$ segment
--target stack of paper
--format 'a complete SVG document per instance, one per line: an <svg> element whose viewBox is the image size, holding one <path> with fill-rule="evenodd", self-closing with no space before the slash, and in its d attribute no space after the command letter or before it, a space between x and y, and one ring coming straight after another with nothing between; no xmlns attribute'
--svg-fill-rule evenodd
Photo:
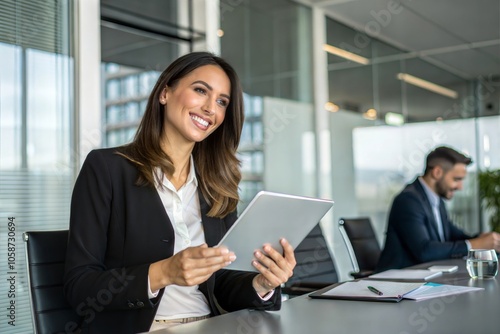
<svg viewBox="0 0 500 334"><path fill-rule="evenodd" d="M369 278L376 279L401 280L428 280L435 277L442 275L442 272L438 271L432 271L425 269L392 269L386 271L369 276Z"/></svg>
<svg viewBox="0 0 500 334"><path fill-rule="evenodd" d="M404 296L405 299L409 299L417 301L441 297L458 294L474 291L484 290L484 288L472 287L460 286L448 285L432 283L426 283L417 289L412 291L408 293Z"/></svg>

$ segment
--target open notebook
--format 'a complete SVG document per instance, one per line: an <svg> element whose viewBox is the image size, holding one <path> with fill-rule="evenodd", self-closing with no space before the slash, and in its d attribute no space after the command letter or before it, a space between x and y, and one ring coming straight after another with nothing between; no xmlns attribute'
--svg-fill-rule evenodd
<svg viewBox="0 0 500 334"><path fill-rule="evenodd" d="M356 300L367 301L381 301L398 302L404 299L416 300L416 301L474 291L485 290L481 288L457 286L432 283L404 282L397 282L374 280L361 280L357 281L350 281L331 287L331 286L315 292L309 295L311 298ZM372 291L374 288L383 294L378 294Z"/></svg>
<svg viewBox="0 0 500 334"><path fill-rule="evenodd" d="M351 281L345 282L332 288L320 290L309 295L312 298L335 299L359 300L372 301L388 301L397 302L401 300L404 295L422 286L424 283L406 282L396 282L367 280L360 280L358 281ZM375 293L368 288L373 287L384 294L381 295Z"/></svg>

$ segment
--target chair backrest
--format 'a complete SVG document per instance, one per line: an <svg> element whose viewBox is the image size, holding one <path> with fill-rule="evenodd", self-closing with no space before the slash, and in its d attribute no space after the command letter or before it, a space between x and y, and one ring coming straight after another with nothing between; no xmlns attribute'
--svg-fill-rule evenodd
<svg viewBox="0 0 500 334"><path fill-rule="evenodd" d="M355 272L350 274L355 277L357 272L361 278L362 277L371 274L375 269L380 256L381 250L375 235L370 219L367 216L362 218L341 218L339 221L339 229L347 248Z"/></svg>
<svg viewBox="0 0 500 334"><path fill-rule="evenodd" d="M320 287L332 284L338 282L338 278L334 263L319 223L311 231L295 250L295 255L297 264L294 270L294 274L285 285L285 287L290 287L294 285Z"/></svg>
<svg viewBox="0 0 500 334"><path fill-rule="evenodd" d="M32 311L33 322L35 333L43 334L48 333L63 333L72 332L75 326L80 323L80 318L68 303L64 295L63 288L63 281L65 260L68 237L68 230L62 230L60 231L50 231L24 232L24 238L26 245L26 249L29 283L29 289Z"/></svg>

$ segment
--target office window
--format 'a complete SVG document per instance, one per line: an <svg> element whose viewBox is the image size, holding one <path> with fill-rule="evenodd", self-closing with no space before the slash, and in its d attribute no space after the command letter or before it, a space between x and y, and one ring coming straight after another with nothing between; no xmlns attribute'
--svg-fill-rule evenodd
<svg viewBox="0 0 500 334"><path fill-rule="evenodd" d="M378 40L385 34L368 36L363 31L352 28L331 18L327 18L327 44L362 57L352 61L341 52L328 53L329 89L329 100L338 106L338 111L329 115L332 152L331 162L333 198L336 202L335 219L345 216L370 216L379 241L383 247L389 210L394 196L401 191L404 185L422 173L425 156L431 149L439 145L449 145L469 153L476 163L470 167L463 191L457 192L453 200L448 203L450 216L457 225L472 234L489 229L482 217L478 198L476 176L477 168L495 165L495 145L486 145L490 152L478 149L483 142L494 143L495 137L484 124L491 124L498 129L498 122L493 117L486 120L479 117L498 114L499 95L496 83L497 74L491 73L487 76L465 76L466 71L454 70L455 65L468 63L467 52L448 52L431 56L426 56L390 45L391 39ZM446 39L435 38L432 42L436 50L448 46ZM466 51L488 54L483 50L473 49ZM473 39L483 40L479 33ZM457 14L453 11L449 11L450 18ZM439 61L454 58L446 67L447 61ZM498 36L498 32L491 31L492 35ZM424 38L420 42L431 40Z"/></svg>
<svg viewBox="0 0 500 334"><path fill-rule="evenodd" d="M111 100L115 100L119 98L120 96L120 81L116 79L110 79L106 84L106 95L107 99ZM114 73L117 71L115 67L111 67L111 72L108 73ZM107 67L107 71L109 67Z"/></svg>
<svg viewBox="0 0 500 334"><path fill-rule="evenodd" d="M138 0L124 2L120 0L100 0L101 16L101 56L103 63L102 70L103 80L106 84L107 89L103 95L107 115L103 116L104 134L104 141L103 146L108 147L122 145L131 141L143 115L147 104L147 98L160 74L174 59L189 51L195 41L203 39L204 32L200 32L192 27L193 22L189 22L188 17L198 10L200 6L195 6L189 1L180 0L143 2Z"/></svg>
<svg viewBox="0 0 500 334"><path fill-rule="evenodd" d="M0 7L0 225L0 285L1 333L33 333L27 282L24 244L22 237L23 231L61 229L68 228L70 200L75 168L74 161L75 153L71 136L73 125L73 62L69 38L69 32L72 25L72 1L4 0ZM15 223L15 251L8 255L8 231L7 227L9 222ZM8 308L13 301L15 306L15 314ZM7 293L14 287L16 296ZM14 277L13 286L6 278Z"/></svg>
<svg viewBox="0 0 500 334"><path fill-rule="evenodd" d="M139 119L140 115L139 114L139 109L138 111L139 104L136 102L130 102L126 104L125 109L125 120L129 121L133 121Z"/></svg>
<svg viewBox="0 0 500 334"><path fill-rule="evenodd" d="M147 71L137 68L115 64L108 63L103 65L104 73L103 73L106 84L106 90L104 96L106 106L104 120L106 135L104 136L105 140L105 146L110 147L122 145L131 141L133 137L147 106L147 99L156 81L160 74L158 71Z"/></svg>
<svg viewBox="0 0 500 334"><path fill-rule="evenodd" d="M133 75L134 76L129 76L123 79L122 80L122 85L123 91L125 96L133 96L137 95L138 91L138 89L137 76Z"/></svg>
<svg viewBox="0 0 500 334"><path fill-rule="evenodd" d="M121 106L119 105L111 105L106 108L106 122L111 124L120 122L121 120L120 113L121 115Z"/></svg>
<svg viewBox="0 0 500 334"><path fill-rule="evenodd" d="M0 85L1 83L0 95L0 170L21 168L22 158L20 154L22 142L22 128L23 116L20 111L21 109L21 74L19 61L22 50L19 46L3 43L0 42L0 57L1 61L0 72Z"/></svg>

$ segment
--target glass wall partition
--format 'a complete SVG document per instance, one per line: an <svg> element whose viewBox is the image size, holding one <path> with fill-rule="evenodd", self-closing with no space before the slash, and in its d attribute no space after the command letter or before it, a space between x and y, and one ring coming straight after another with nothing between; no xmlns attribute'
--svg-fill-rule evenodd
<svg viewBox="0 0 500 334"><path fill-rule="evenodd" d="M0 268L0 285L1 333L33 333L30 309L24 245L22 235L26 230L67 229L69 217L69 204L75 168L74 164L76 156L71 134L74 126L73 89L73 59L70 32L73 25L73 1L5 0L0 7L0 222Z"/></svg>
<svg viewBox="0 0 500 334"><path fill-rule="evenodd" d="M477 156L475 140L476 134L476 121L471 119L425 122L408 124L398 127L385 125L367 128L358 128L353 131L353 143L356 190L359 214L370 216L375 223L380 234L384 233L388 212L394 196L401 191L405 184L411 182L418 176L423 174L426 154L433 148L442 145L446 145L467 153L473 157ZM477 161L468 168L469 173L464 182L464 189L456 193L452 201L448 202L452 219L456 225L473 234L479 232L478 217L479 212L476 174L478 167Z"/></svg>
<svg viewBox="0 0 500 334"><path fill-rule="evenodd" d="M235 66L242 82L244 91L248 94L245 98L246 116L242 140L239 151L244 175L240 186L242 201L241 210L258 191L263 189L305 195L315 195L314 147L312 95L312 38L311 9L292 1L282 0L241 0L227 3L221 0L221 55Z"/></svg>
<svg viewBox="0 0 500 334"><path fill-rule="evenodd" d="M336 202L334 214L336 221L341 217L369 216L372 220L380 245L384 243L388 212L394 197L404 186L422 174L426 154L437 145L449 145L472 156L474 163L468 169L468 174L462 191L457 192L453 200L447 203L452 220L459 226L471 234L489 230L487 219L479 201L477 175L482 170L499 168L497 158L500 154L497 135L499 127L498 118L500 100L499 70L470 77L440 61L446 59L448 64L463 64L473 50L453 52L453 47L440 49L434 42L436 56L432 57L402 49L378 39L375 34L368 36L365 31L357 30L327 17L327 44L324 49L328 54L329 96L331 105L330 124L332 143L332 186L333 198ZM334 238L337 261L342 270L350 267L340 238L337 234ZM489 62L488 53L500 47L497 42L495 46L478 50ZM496 32L495 38L500 38L500 32ZM451 61L453 54L458 58Z"/></svg>

